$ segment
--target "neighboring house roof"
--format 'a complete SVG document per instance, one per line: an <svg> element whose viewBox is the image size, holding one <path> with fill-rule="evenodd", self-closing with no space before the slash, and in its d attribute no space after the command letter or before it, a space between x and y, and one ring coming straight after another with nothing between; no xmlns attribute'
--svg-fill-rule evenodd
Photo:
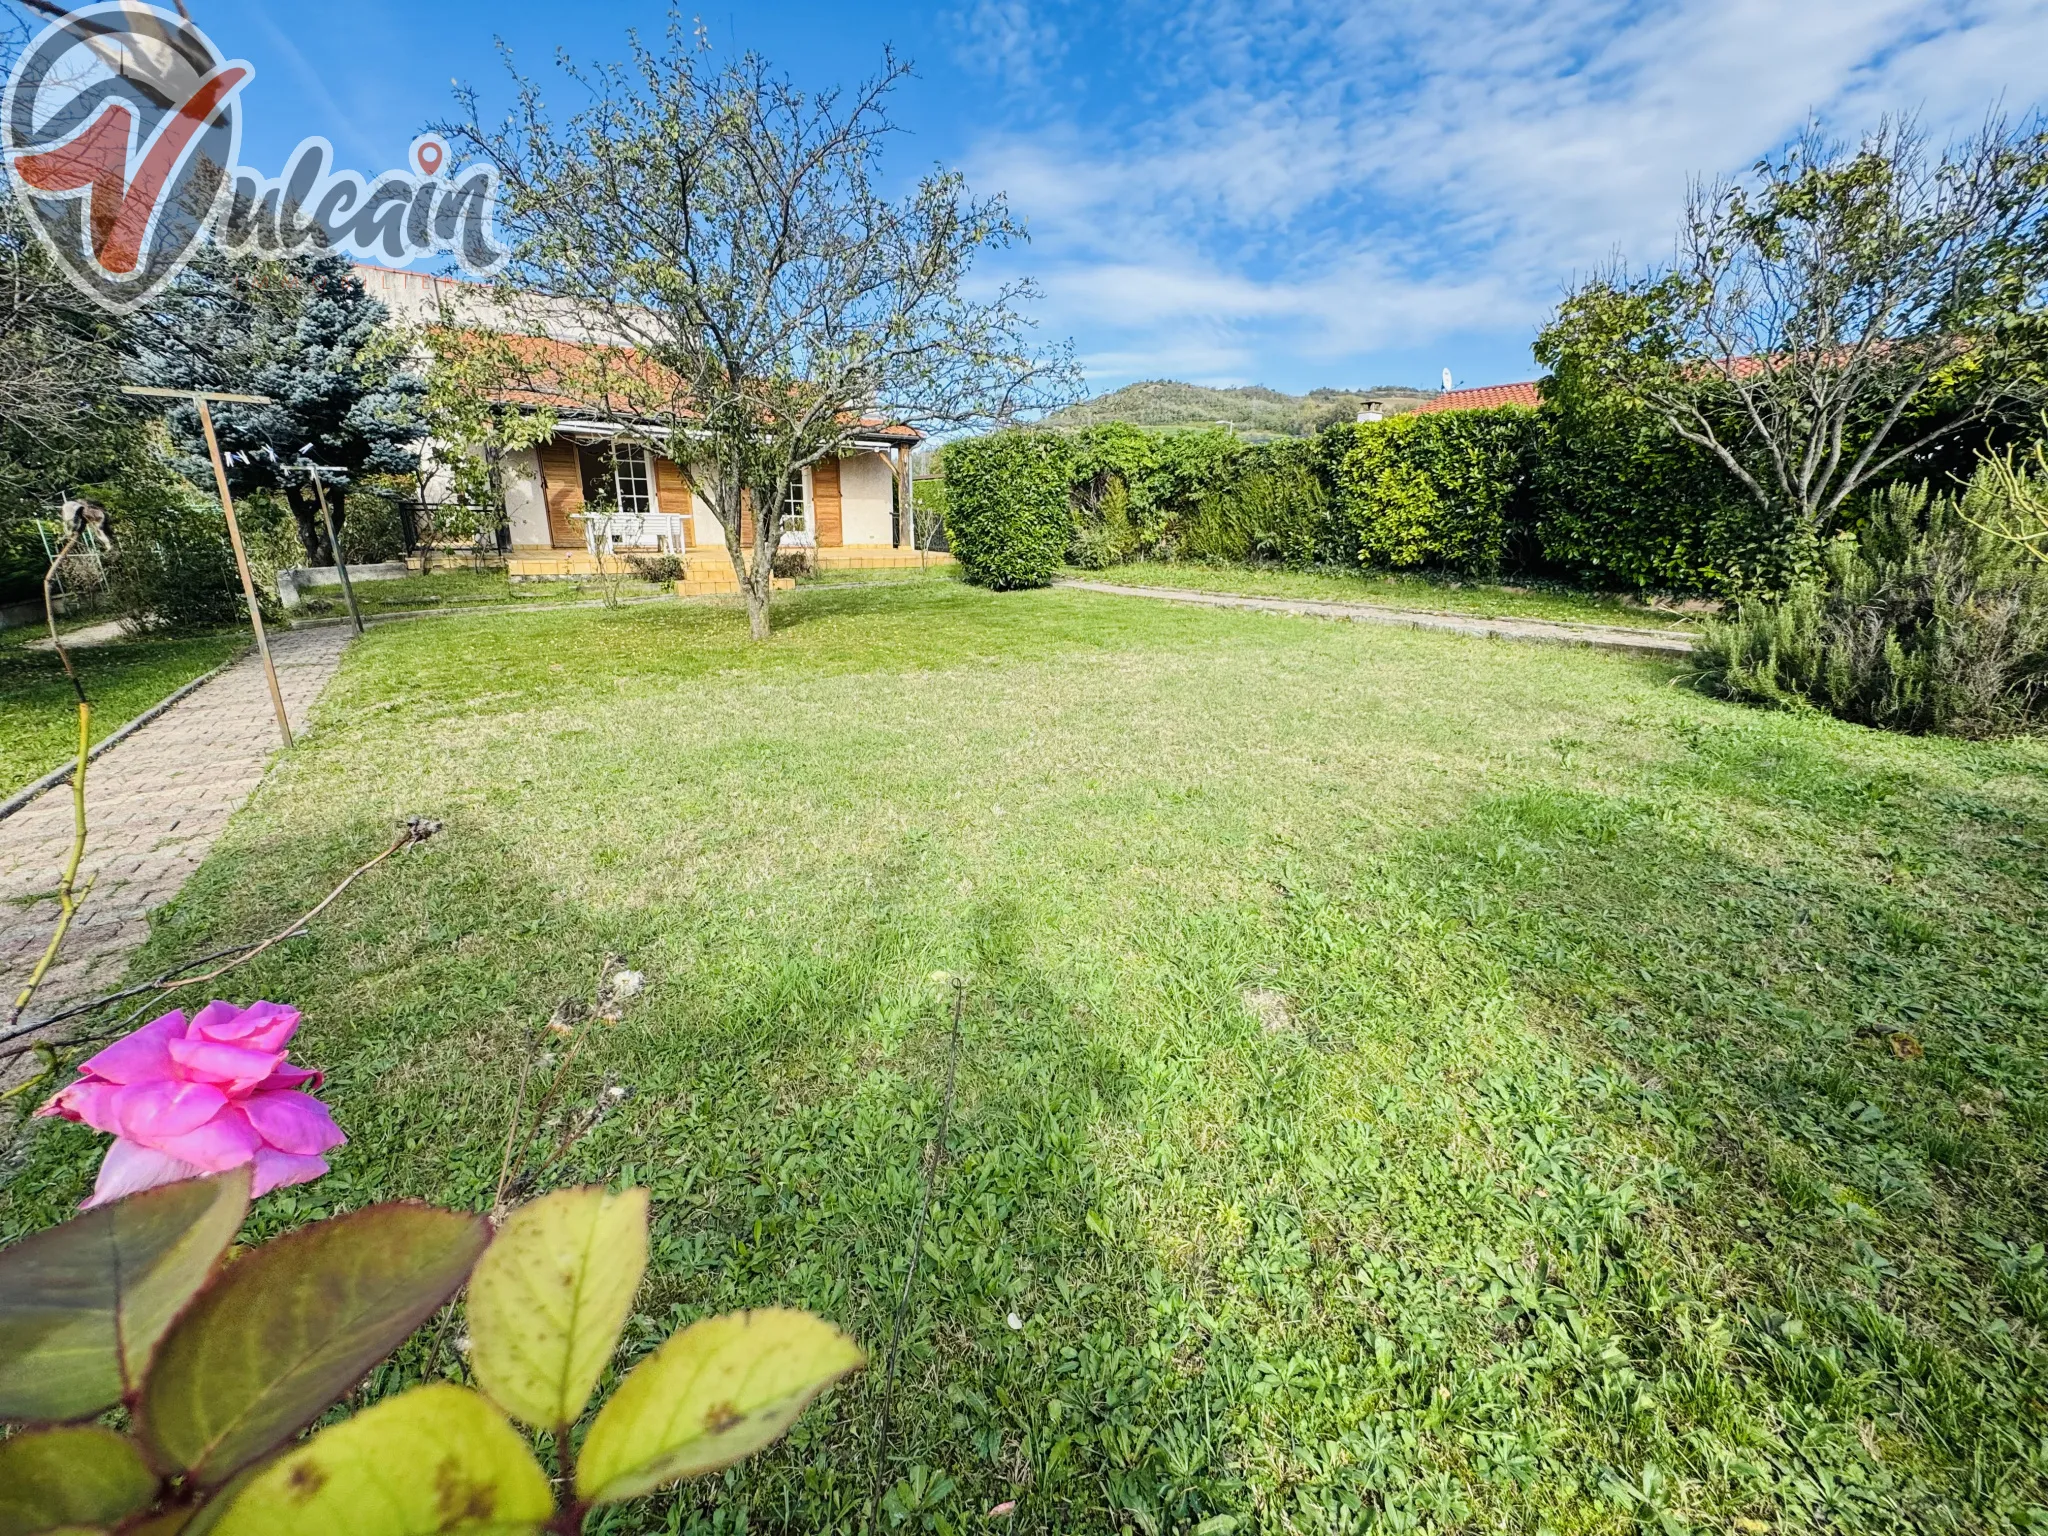
<svg viewBox="0 0 2048 1536"><path fill-rule="evenodd" d="M1517 383L1446 391L1417 408L1416 414L1513 406L1535 407L1541 404L1537 382Z"/></svg>

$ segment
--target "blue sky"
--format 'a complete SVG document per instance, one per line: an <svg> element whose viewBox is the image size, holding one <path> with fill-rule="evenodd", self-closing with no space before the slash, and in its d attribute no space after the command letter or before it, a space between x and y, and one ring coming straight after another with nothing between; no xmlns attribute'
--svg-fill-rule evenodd
<svg viewBox="0 0 2048 1536"><path fill-rule="evenodd" d="M1119 6L1002 0L855 6L763 0L698 10L716 46L759 48L809 87L857 80L892 42L921 72L899 95L892 170L908 178L935 161L964 168L978 192L1006 191L1032 228L1031 245L1002 260L1045 288L1036 312L1049 336L1072 339L1096 390L1151 376L1302 390L1318 385L1434 384L1447 366L1462 386L1534 377L1528 344L1566 283L1617 254L1641 263L1665 255L1688 176L1737 171L1785 139L1811 113L1850 134L1887 112L1915 111L1937 135L1974 126L1994 102L2021 111L2048 97L2048 0L1575 0L1405 0L1376 4L1281 0ZM273 174L301 135L325 133L345 163L367 173L400 164L412 134L447 108L453 76L507 99L495 36L543 79L559 45L588 60L619 57L628 27L662 28L661 4L358 0L326 5L188 0L218 45L258 66L246 103L244 162Z"/></svg>

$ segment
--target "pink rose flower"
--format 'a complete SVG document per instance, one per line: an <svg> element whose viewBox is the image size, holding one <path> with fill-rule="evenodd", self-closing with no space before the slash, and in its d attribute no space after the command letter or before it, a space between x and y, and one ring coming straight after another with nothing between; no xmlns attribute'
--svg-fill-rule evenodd
<svg viewBox="0 0 2048 1536"><path fill-rule="evenodd" d="M345 1142L328 1109L306 1089L319 1087L324 1074L287 1063L285 1045L300 1024L298 1010L261 1000L245 1008L214 1000L188 1023L182 1009L165 1014L80 1064L80 1080L59 1091L35 1113L87 1124L117 1137L103 1160L88 1208L147 1188L253 1163L252 1194L313 1179L329 1171L323 1153Z"/></svg>

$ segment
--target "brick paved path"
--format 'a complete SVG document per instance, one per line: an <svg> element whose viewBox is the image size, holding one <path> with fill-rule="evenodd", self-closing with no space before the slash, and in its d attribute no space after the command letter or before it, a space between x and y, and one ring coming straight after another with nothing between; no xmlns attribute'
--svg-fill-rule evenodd
<svg viewBox="0 0 2048 1536"><path fill-rule="evenodd" d="M1132 586L1089 580L1060 580L1056 586L1123 596L1143 597L1203 605L1258 610L1454 632L1483 637L1578 645L1672 657L1689 655L1694 643L1681 633L1616 626L1517 618L1490 618L1335 601L1249 596L1196 590Z"/></svg>
<svg viewBox="0 0 2048 1536"><path fill-rule="evenodd" d="M259 780L280 743L261 664L253 653L94 760L87 772L89 837L79 882L98 876L28 1017L39 1017L63 1002L117 986L128 957L148 934L147 913L176 893ZM54 894L72 838L72 798L67 780L0 823L0 969L9 1006L40 954L58 917ZM344 625L273 634L272 651L293 729L298 732L337 664L350 633Z"/></svg>

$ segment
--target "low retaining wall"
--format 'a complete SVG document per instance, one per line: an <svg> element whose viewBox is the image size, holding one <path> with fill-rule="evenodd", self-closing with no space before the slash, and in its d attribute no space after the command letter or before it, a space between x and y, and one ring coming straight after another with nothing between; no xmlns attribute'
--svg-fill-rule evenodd
<svg viewBox="0 0 2048 1536"><path fill-rule="evenodd" d="M277 587L280 600L285 608L292 609L300 606L303 594L308 588L340 586L340 572L334 567L281 568L277 574ZM406 561L400 560L349 566L348 571L352 582L402 579L415 574Z"/></svg>

